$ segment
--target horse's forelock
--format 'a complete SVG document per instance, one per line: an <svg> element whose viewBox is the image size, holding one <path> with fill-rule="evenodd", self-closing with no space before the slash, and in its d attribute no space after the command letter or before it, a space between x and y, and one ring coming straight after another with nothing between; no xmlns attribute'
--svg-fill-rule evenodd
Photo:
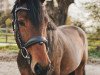
<svg viewBox="0 0 100 75"><path fill-rule="evenodd" d="M16 0L15 5L13 11L15 11L17 5L17 7L19 7L23 5L23 4L27 4L26 5L29 10L28 14L29 14L30 19L32 23L33 26L34 24L34 28L35 26L38 30L40 26L41 25L43 20L44 20L43 15L44 17L43 13L42 6L40 2L42 0Z"/></svg>
<svg viewBox="0 0 100 75"><path fill-rule="evenodd" d="M43 3L44 3L45 0L39 0Z"/></svg>
<svg viewBox="0 0 100 75"><path fill-rule="evenodd" d="M20 4L24 4L27 0L16 0L16 2Z"/></svg>
<svg viewBox="0 0 100 75"><path fill-rule="evenodd" d="M17 0L17 1L23 3L21 2L31 1L29 0ZM42 3L44 3L45 0L38 0ZM35 0L33 1L38 1L36 0Z"/></svg>

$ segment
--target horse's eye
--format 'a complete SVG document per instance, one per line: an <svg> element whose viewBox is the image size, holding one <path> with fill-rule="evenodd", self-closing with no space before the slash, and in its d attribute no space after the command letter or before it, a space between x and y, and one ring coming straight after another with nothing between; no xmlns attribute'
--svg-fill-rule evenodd
<svg viewBox="0 0 100 75"><path fill-rule="evenodd" d="M24 21L18 21L18 24L21 26L25 26L25 25Z"/></svg>

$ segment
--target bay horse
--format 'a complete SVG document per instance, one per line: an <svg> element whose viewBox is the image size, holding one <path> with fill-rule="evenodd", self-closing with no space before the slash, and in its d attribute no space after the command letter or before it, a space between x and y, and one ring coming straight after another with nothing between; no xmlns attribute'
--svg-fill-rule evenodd
<svg viewBox="0 0 100 75"><path fill-rule="evenodd" d="M64 25L57 27L52 21L47 14L45 8L44 10L43 2L46 0L16 0L15 4L12 11L13 19L13 28L15 36L15 39L19 48L20 48L18 55L17 60L18 67L21 74L22 75L85 75L85 65L87 61L88 57L88 53L87 46L88 46L87 42L87 38L85 33L81 28L74 26L70 26Z"/></svg>

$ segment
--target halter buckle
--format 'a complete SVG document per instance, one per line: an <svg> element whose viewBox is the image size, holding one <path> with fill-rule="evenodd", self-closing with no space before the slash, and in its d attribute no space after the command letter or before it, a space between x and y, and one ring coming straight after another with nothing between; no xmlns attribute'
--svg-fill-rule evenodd
<svg viewBox="0 0 100 75"><path fill-rule="evenodd" d="M27 49L24 47L21 48L21 53L24 58L26 59L30 59L29 53Z"/></svg>

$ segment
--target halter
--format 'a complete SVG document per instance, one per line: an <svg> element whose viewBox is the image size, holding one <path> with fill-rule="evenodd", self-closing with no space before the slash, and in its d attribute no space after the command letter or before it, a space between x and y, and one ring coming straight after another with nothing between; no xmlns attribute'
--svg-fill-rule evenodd
<svg viewBox="0 0 100 75"><path fill-rule="evenodd" d="M13 28L15 35L17 42L18 40L18 45L19 45L21 52L21 56L22 54L23 58L28 59L30 59L30 55L27 49L29 47L32 45L34 45L38 43L40 44L45 43L47 49L48 51L48 42L46 38L41 36L34 37L34 36L25 43L22 39L21 35L19 31L19 26L18 21L17 12L20 10L31 11L29 9L22 7L18 7L14 10L16 11L13 11L13 15L14 19L12 26L13 24Z"/></svg>

